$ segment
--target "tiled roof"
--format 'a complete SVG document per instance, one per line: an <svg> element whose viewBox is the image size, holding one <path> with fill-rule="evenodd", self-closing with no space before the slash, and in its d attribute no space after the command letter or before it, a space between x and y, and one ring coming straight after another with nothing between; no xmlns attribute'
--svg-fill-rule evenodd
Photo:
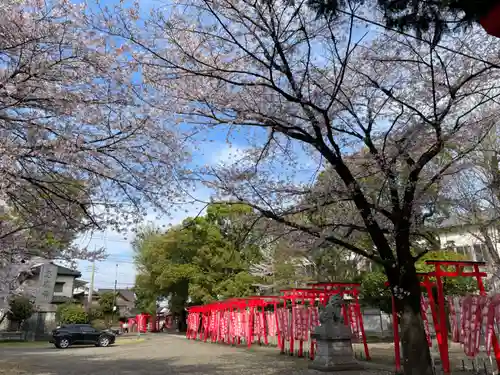
<svg viewBox="0 0 500 375"><path fill-rule="evenodd" d="M130 302L135 302L135 294L132 290L128 289L117 289L116 292L120 294L124 299ZM114 289L99 289L98 292L100 294L106 293L110 293L114 292Z"/></svg>
<svg viewBox="0 0 500 375"><path fill-rule="evenodd" d="M74 300L73 298L64 296L53 296L51 303L58 304L56 303L60 303L73 302Z"/></svg>
<svg viewBox="0 0 500 375"><path fill-rule="evenodd" d="M70 269L70 268L65 267L58 265L56 265L58 268L57 274L59 275L70 276L81 277L82 275L79 271Z"/></svg>
<svg viewBox="0 0 500 375"><path fill-rule="evenodd" d="M82 275L79 271L55 264L53 262L49 262L54 265L58 267L57 273L58 275L67 276L73 276L76 278L81 277ZM41 263L34 266L33 266L32 271L35 275L36 274L40 271L41 266L43 266L43 263Z"/></svg>

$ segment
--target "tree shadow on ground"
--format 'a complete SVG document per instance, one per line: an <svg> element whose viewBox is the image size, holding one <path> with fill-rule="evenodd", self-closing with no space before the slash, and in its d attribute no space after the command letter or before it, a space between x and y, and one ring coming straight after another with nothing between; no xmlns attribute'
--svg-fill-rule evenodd
<svg viewBox="0 0 500 375"><path fill-rule="evenodd" d="M169 348L165 347L165 358L113 358L113 352L106 353L106 348L88 355L84 348L76 347L62 351L51 348L25 348L14 355L9 355L9 361L0 361L0 375L111 375L115 374L126 375L188 375L223 375L227 374L236 375L255 375L302 374L307 368L307 360L300 365L289 357L272 356L267 353L251 352L246 352L238 348L233 348L224 354L218 353L212 357L206 354L196 356L197 346L193 346L191 353L185 353L189 356L178 355L174 356L168 354ZM134 349L141 350L141 345L137 345ZM131 345L126 345L132 350Z"/></svg>

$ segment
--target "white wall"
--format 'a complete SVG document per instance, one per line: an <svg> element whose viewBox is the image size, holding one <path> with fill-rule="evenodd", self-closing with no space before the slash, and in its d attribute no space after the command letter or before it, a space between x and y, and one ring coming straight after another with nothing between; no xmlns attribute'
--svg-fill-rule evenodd
<svg viewBox="0 0 500 375"><path fill-rule="evenodd" d="M488 253L484 244L482 237L479 232L465 229L460 230L459 229L452 231L444 232L439 235L442 248L446 247L448 243L454 243L453 247L461 252L465 250L471 259L477 261L488 261ZM495 228L490 230L490 235L498 251L500 251L500 246L498 232Z"/></svg>
<svg viewBox="0 0 500 375"><path fill-rule="evenodd" d="M58 275L56 279L56 284L59 283L64 283L62 292L55 292L54 290L54 296L62 296L72 298L73 296L73 289L75 277L73 276Z"/></svg>

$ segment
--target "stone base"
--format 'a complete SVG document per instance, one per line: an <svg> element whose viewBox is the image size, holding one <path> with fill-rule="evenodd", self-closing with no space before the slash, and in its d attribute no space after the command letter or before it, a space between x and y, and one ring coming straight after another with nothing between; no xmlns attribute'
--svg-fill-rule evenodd
<svg viewBox="0 0 500 375"><path fill-rule="evenodd" d="M342 324L340 325L333 325L329 327L319 327L311 337L317 339L317 350L315 354L315 358L313 362L308 365L310 369L322 371L339 371L360 370L365 369L364 365L356 361L352 347L351 332L349 328Z"/></svg>
<svg viewBox="0 0 500 375"><path fill-rule="evenodd" d="M367 369L363 364L356 361L341 363L324 364L320 364L313 362L309 364L308 368L314 370L323 372L346 371L359 371Z"/></svg>

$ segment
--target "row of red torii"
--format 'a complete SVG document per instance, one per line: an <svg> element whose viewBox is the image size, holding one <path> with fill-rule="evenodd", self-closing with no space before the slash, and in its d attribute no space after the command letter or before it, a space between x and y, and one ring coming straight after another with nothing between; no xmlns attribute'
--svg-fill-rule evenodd
<svg viewBox="0 0 500 375"><path fill-rule="evenodd" d="M350 326L355 340L363 342L366 357L370 359L360 306L358 300L360 283L336 282L334 283L318 283L310 284L312 288L298 288L281 290L281 296L254 296L242 298L234 298L201 306L193 306L188 309L188 324L187 337L191 339L199 339L204 341L219 342L229 344L240 344L244 342L249 348L254 342L269 345L269 337L276 337L280 352L303 357L306 351L313 360L315 344L310 338L310 333L319 323L319 315L317 302L326 305L331 295L339 295L350 301L342 307L344 322ZM308 348L303 347L309 342Z"/></svg>
<svg viewBox="0 0 500 375"><path fill-rule="evenodd" d="M267 345L276 344L280 352L314 359L315 343L310 337L310 333L319 323L318 304L326 305L331 295L338 295L344 298L345 303L342 312L345 324L350 326L353 336L353 341L363 343L366 360L370 358L359 300L360 284L347 282L312 283L309 288L297 288L281 290L281 296L254 296L242 298L234 298L205 305L188 307L187 330L187 338L235 345L244 343L249 347L254 343ZM444 373L450 374L447 306L450 314L452 331L451 341L462 343L466 356L473 357L479 353L479 338L483 324L486 328L486 349L489 355L492 347L497 364L500 369L500 347L494 331L495 321L500 323L500 296L486 296L483 278L488 275L479 269L486 264L482 262L456 261L440 261L435 260L426 262L434 267L434 271L419 274L422 286L427 293L427 297L421 296L421 310L429 346L433 346L428 323L432 319ZM444 296L443 286L444 278L471 277L476 279L480 296L454 297ZM393 299L393 322L395 359L397 372L401 369L400 341L397 315ZM457 314L457 305L462 317L459 322ZM437 302L432 292L433 287L437 292Z"/></svg>

